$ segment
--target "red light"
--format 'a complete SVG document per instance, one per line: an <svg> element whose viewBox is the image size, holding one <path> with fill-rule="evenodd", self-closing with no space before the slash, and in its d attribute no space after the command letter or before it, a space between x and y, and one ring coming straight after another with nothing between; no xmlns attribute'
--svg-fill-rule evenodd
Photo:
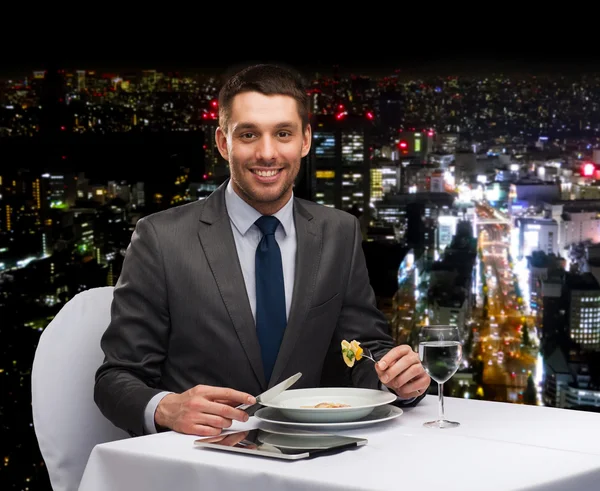
<svg viewBox="0 0 600 491"><path fill-rule="evenodd" d="M343 119L345 115L344 111L336 114L336 119L339 120Z"/></svg>
<svg viewBox="0 0 600 491"><path fill-rule="evenodd" d="M398 147L403 155L407 155L408 153L408 142L404 140L403 140L398 143Z"/></svg>
<svg viewBox="0 0 600 491"><path fill-rule="evenodd" d="M212 107L217 107L218 103L216 100L213 100L211 103Z"/></svg>
<svg viewBox="0 0 600 491"><path fill-rule="evenodd" d="M366 115L367 119L372 120L374 117L373 113L369 111L369 112L366 113Z"/></svg>
<svg viewBox="0 0 600 491"><path fill-rule="evenodd" d="M208 175L207 174L203 174L203 178L206 180L208 177Z"/></svg>
<svg viewBox="0 0 600 491"><path fill-rule="evenodd" d="M596 168L594 164L589 162L583 165L583 175L587 177L590 177L594 175Z"/></svg>
<svg viewBox="0 0 600 491"><path fill-rule="evenodd" d="M66 127L65 126L61 126L60 129L61 131L65 131L66 129Z"/></svg>
<svg viewBox="0 0 600 491"><path fill-rule="evenodd" d="M433 136L434 132L433 134L433 131L429 131L428 134L428 136Z"/></svg>

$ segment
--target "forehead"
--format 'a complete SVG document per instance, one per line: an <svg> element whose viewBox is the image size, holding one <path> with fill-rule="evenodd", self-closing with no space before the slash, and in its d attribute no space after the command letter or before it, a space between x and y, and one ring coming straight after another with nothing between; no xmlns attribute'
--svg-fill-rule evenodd
<svg viewBox="0 0 600 491"><path fill-rule="evenodd" d="M232 102L230 118L230 124L233 129L240 124L262 126L266 127L288 122L291 123L301 125L301 119L296 101L294 98L284 95L266 95L256 92L245 92L236 95Z"/></svg>

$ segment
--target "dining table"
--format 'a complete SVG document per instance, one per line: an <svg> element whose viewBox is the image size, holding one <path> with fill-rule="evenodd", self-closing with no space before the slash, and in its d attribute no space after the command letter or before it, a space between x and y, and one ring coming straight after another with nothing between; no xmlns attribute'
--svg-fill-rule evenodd
<svg viewBox="0 0 600 491"><path fill-rule="evenodd" d="M291 491L414 490L507 491L511 490L548 491L581 491L600 490L600 414L588 411L450 397L443 397L446 418L461 423L457 428L425 428L422 423L438 418L438 395L427 395L417 406L402 408L402 414L391 420L353 428L337 428L328 432L368 439L367 445L301 460L285 461L265 457L201 448L194 444L198 437L169 431L96 445L91 452L78 491L132 491L287 490ZM234 422L227 432L279 426L252 417L245 423Z"/></svg>

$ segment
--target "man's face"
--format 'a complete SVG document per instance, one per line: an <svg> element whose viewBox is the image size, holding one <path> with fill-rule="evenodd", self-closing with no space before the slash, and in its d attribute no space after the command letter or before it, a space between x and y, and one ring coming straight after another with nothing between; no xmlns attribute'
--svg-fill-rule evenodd
<svg viewBox="0 0 600 491"><path fill-rule="evenodd" d="M309 124L303 132L296 101L292 97L281 95L264 95L257 92L245 92L234 96L228 128L226 134L221 127L216 130L217 145L221 154L229 163L233 188L238 195L262 214L272 214L279 210L289 199L292 193L294 181L300 169L301 159L309 153L311 139L311 129Z"/></svg>

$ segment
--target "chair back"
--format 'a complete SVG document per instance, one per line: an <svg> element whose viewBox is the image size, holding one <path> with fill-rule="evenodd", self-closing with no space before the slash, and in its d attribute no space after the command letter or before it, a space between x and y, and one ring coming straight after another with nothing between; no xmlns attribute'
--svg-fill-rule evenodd
<svg viewBox="0 0 600 491"><path fill-rule="evenodd" d="M114 287L98 287L81 292L68 301L42 333L35 352L31 375L33 424L39 447L49 474L50 481L54 491L77 491L90 454L95 445L129 437L128 433L116 427L102 415L94 400L95 373L105 358L100 346L101 337L109 324Z"/></svg>

